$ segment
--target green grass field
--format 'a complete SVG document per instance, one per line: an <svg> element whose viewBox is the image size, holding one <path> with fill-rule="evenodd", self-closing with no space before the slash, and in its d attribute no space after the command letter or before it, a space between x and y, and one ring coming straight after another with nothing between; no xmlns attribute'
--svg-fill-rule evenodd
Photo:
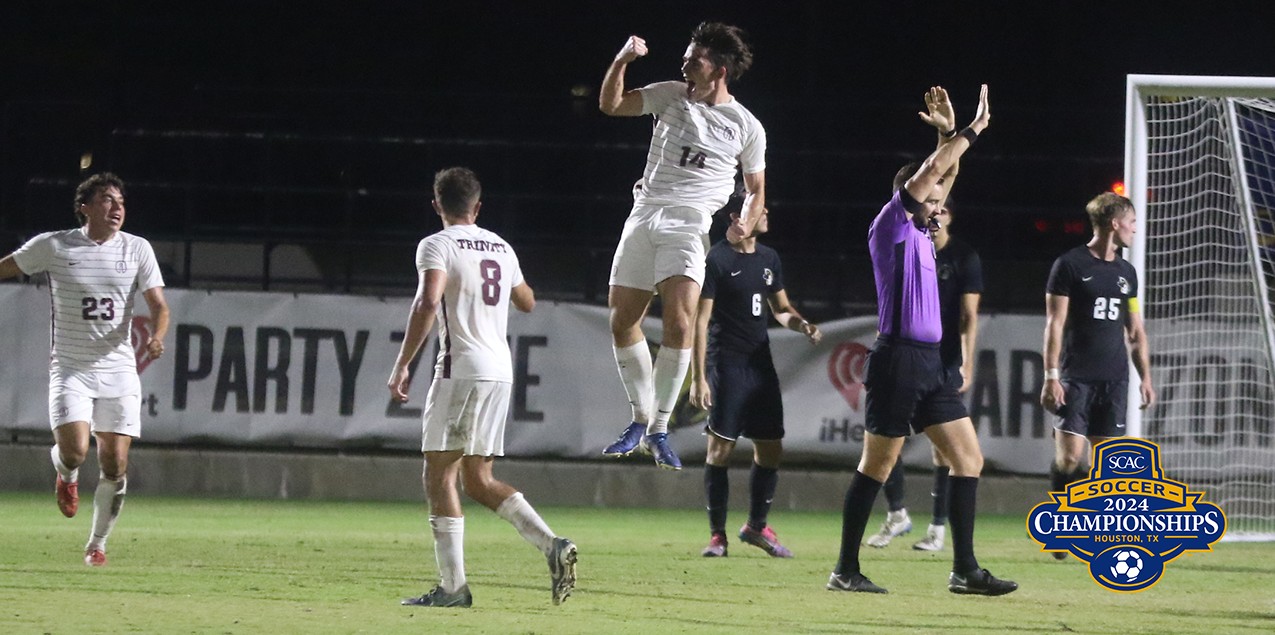
<svg viewBox="0 0 1275 635"><path fill-rule="evenodd" d="M944 586L952 553L929 554L909 549L919 532L901 538L884 551L864 547L864 571L892 593L882 596L828 592L823 588L836 557L840 520L837 514L774 512L772 523L797 556L790 560L769 559L760 550L732 541L729 559L702 559L698 554L707 536L703 512L546 507L540 511L556 532L574 539L580 547L579 585L564 606L551 606L545 561L507 525L483 508L469 508L466 538L467 573L476 601L472 609L416 609L399 606L399 599L425 591L437 579L425 511L416 504L130 498L108 548L110 567L92 570L81 562L91 516L91 498L83 501L80 515L69 521L58 514L50 494L0 494L0 632L4 634L167 633L233 634L284 633L818 633L1264 633L1275 631L1275 544L1229 544L1170 563L1162 582L1138 594L1117 594L1096 585L1078 560L1059 562L1037 550L1018 517L980 517L976 542L981 562L998 575L1020 582L1020 591L1000 598L954 596Z"/></svg>

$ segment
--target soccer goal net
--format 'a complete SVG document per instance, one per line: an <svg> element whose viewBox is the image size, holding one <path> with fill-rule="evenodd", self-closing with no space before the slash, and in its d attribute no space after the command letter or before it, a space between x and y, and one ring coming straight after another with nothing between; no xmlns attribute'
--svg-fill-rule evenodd
<svg viewBox="0 0 1275 635"><path fill-rule="evenodd" d="M1275 202L1275 79L1130 75L1128 82L1125 185L1138 213L1138 233L1129 255L1139 272L1158 403L1139 413L1136 380L1130 383L1130 433L1160 444L1165 475L1203 492L1226 511L1229 540L1275 540L1275 333L1271 311L1275 300L1275 229L1271 223Z"/></svg>

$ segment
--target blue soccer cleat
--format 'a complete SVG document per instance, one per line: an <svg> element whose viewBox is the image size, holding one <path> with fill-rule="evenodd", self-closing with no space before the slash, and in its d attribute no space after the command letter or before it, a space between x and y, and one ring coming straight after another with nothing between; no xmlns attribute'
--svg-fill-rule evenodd
<svg viewBox="0 0 1275 635"><path fill-rule="evenodd" d="M552 600L554 605L560 605L571 593L574 588L576 580L576 564L578 560L578 549L570 540L556 536L553 540L551 550L547 557L552 579Z"/></svg>
<svg viewBox="0 0 1275 635"><path fill-rule="evenodd" d="M642 441L642 450L652 455L657 465L665 469L678 470L682 469L681 462L669 445L667 433L658 433L645 436Z"/></svg>
<svg viewBox="0 0 1275 635"><path fill-rule="evenodd" d="M646 424L634 422L629 425L615 442L608 446L603 451L603 455L614 457L627 456L637 449L645 433Z"/></svg>

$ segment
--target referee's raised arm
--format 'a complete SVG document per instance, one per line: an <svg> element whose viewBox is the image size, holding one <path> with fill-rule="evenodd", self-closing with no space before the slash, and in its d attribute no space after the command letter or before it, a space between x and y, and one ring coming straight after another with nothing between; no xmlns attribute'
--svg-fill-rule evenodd
<svg viewBox="0 0 1275 635"><path fill-rule="evenodd" d="M904 185L905 190L917 201L924 201L930 198L933 189L969 148L977 137L988 126L990 119L987 85L981 85L979 105L975 117L968 127L956 134L952 141L942 144L924 161L921 167ZM941 95L946 100L946 92L941 88L937 88ZM933 98L927 93L927 102Z"/></svg>

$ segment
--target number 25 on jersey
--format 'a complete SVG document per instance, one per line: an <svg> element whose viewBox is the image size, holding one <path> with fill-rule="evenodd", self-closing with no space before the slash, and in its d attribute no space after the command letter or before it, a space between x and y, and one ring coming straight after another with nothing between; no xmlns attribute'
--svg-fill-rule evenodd
<svg viewBox="0 0 1275 635"><path fill-rule="evenodd" d="M1095 299L1093 314L1094 319L1104 320L1118 320L1120 316L1120 307L1122 300L1121 298L1111 298L1099 297Z"/></svg>

